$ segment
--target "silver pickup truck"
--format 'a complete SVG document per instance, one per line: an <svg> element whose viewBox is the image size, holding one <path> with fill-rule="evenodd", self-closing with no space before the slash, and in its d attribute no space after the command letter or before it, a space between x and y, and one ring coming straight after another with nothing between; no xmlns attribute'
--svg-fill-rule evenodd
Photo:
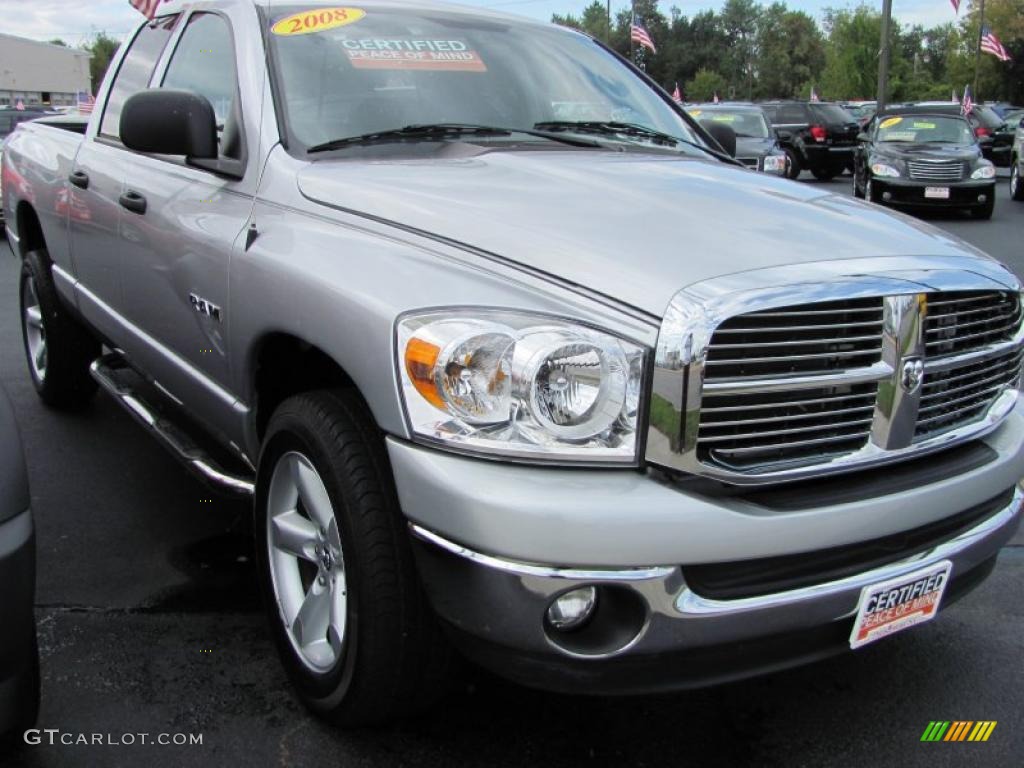
<svg viewBox="0 0 1024 768"><path fill-rule="evenodd" d="M158 18L139 27L113 62L88 125L33 123L21 126L5 145L3 198L11 245L22 260L22 315L29 370L42 399L53 407L82 408L100 385L195 472L228 492L253 496L259 570L275 641L294 685L309 708L343 725L380 721L430 702L447 678L453 648L514 681L570 692L629 693L704 685L782 668L854 648L928 620L985 578L1020 522L1024 408L1018 401L1024 340L1019 280L999 263L943 232L863 202L743 169L656 84L597 41L574 31L465 7L375 0L352 7L243 0L162 4Z"/></svg>

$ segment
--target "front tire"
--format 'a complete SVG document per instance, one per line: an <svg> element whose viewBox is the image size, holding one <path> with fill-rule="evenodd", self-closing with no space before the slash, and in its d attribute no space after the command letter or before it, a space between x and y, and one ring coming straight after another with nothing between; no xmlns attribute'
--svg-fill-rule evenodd
<svg viewBox="0 0 1024 768"><path fill-rule="evenodd" d="M282 662L303 703L316 714L346 728L382 723L430 705L443 691L451 654L418 580L405 523L400 510L383 439L362 400L351 391L319 391L292 397L279 407L269 422L257 474L255 525L260 578L271 627Z"/></svg>
<svg viewBox="0 0 1024 768"><path fill-rule="evenodd" d="M1018 201L1024 201L1024 181L1021 180L1019 168L1020 162L1015 158L1011 165L1011 169L1009 185L1011 199Z"/></svg>
<svg viewBox="0 0 1024 768"><path fill-rule="evenodd" d="M865 191L864 196L866 200L873 203L880 204L880 200L874 187L871 177L869 176L865 183Z"/></svg>
<svg viewBox="0 0 1024 768"><path fill-rule="evenodd" d="M786 177L792 180L798 179L802 171L802 166L798 155L792 148L785 148L784 150L788 160L786 170Z"/></svg>
<svg viewBox="0 0 1024 768"><path fill-rule="evenodd" d="M101 354L101 344L95 337L67 312L58 295L53 281L48 254L44 249L26 253L22 267L20 289L22 327L24 348L31 378L39 397L50 407L65 410L79 410L89 404L98 386L89 373L89 366Z"/></svg>

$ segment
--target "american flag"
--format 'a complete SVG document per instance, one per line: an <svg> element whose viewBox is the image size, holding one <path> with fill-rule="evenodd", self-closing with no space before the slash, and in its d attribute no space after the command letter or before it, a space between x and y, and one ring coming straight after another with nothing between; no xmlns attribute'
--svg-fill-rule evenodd
<svg viewBox="0 0 1024 768"><path fill-rule="evenodd" d="M720 103L720 99L718 94L716 90L713 94L713 103L716 104Z"/></svg>
<svg viewBox="0 0 1024 768"><path fill-rule="evenodd" d="M961 103L961 113L965 116L969 115L973 110L974 105L970 93L970 86L966 85Z"/></svg>
<svg viewBox="0 0 1024 768"><path fill-rule="evenodd" d="M656 53L656 48L651 37L646 29L640 21L634 16L631 23L630 32L631 41L638 43L642 47L650 49L652 53Z"/></svg>
<svg viewBox="0 0 1024 768"><path fill-rule="evenodd" d="M672 94L673 100L678 103L682 103L683 99L678 83L676 81L674 90Z"/></svg>
<svg viewBox="0 0 1024 768"><path fill-rule="evenodd" d="M810 92L810 102L819 102L819 96L814 86L812 86Z"/></svg>
<svg viewBox="0 0 1024 768"><path fill-rule="evenodd" d="M981 31L981 50L989 53L995 56L1003 62L1010 61L1011 58L1007 51L990 27L984 26Z"/></svg>
<svg viewBox="0 0 1024 768"><path fill-rule="evenodd" d="M153 19L157 13L158 7L164 0L129 0L131 6L146 16L147 19Z"/></svg>
<svg viewBox="0 0 1024 768"><path fill-rule="evenodd" d="M78 91L76 99L77 109L80 114L91 114L95 105L95 99L91 94L85 91Z"/></svg>
<svg viewBox="0 0 1024 768"><path fill-rule="evenodd" d="M23 102L20 98L16 104L15 109L19 111L24 111L25 107Z"/></svg>
<svg viewBox="0 0 1024 768"><path fill-rule="evenodd" d="M958 13L960 4L960 0L950 0L951 4L954 9L955 13L959 14Z"/></svg>

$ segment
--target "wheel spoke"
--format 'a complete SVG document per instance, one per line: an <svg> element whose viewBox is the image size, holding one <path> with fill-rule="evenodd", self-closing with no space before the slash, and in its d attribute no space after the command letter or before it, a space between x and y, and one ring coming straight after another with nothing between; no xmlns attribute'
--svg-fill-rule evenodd
<svg viewBox="0 0 1024 768"><path fill-rule="evenodd" d="M39 306L32 306L27 308L25 312L27 324L31 327L37 329L42 329L42 314Z"/></svg>
<svg viewBox="0 0 1024 768"><path fill-rule="evenodd" d="M314 582L304 600L292 625L292 631L299 646L304 647L316 642L325 640L331 612L330 592Z"/></svg>
<svg viewBox="0 0 1024 768"><path fill-rule="evenodd" d="M35 359L37 371L45 371L47 360L47 353L46 346L40 343Z"/></svg>
<svg viewBox="0 0 1024 768"><path fill-rule="evenodd" d="M325 529L329 526L333 519L333 512L330 500L323 483L313 468L297 457L293 457L291 461L291 476L303 505L311 518L320 528Z"/></svg>
<svg viewBox="0 0 1024 768"><path fill-rule="evenodd" d="M334 575L331 585L331 602L329 622L327 637L329 644L336 655L340 655L347 622L347 585L343 571Z"/></svg>
<svg viewBox="0 0 1024 768"><path fill-rule="evenodd" d="M315 525L296 511L292 510L276 516L272 519L272 542L276 548L303 559L312 562L316 562L316 556L314 550L317 539L317 529Z"/></svg>

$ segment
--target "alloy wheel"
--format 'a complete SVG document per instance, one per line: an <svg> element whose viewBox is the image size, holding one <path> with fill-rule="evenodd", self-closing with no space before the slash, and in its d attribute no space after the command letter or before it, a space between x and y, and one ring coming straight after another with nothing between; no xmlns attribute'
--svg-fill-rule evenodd
<svg viewBox="0 0 1024 768"><path fill-rule="evenodd" d="M293 450L281 456L273 470L267 500L267 541L270 570L275 599L291 645L303 664L318 673L328 672L342 657L345 641L347 617L347 583L342 544L338 525L330 498L322 479L308 458Z"/></svg>
<svg viewBox="0 0 1024 768"><path fill-rule="evenodd" d="M22 290L23 324L27 352L31 369L37 381L41 382L45 379L48 359L46 331L42 310L35 287L34 278L29 277L24 280Z"/></svg>

